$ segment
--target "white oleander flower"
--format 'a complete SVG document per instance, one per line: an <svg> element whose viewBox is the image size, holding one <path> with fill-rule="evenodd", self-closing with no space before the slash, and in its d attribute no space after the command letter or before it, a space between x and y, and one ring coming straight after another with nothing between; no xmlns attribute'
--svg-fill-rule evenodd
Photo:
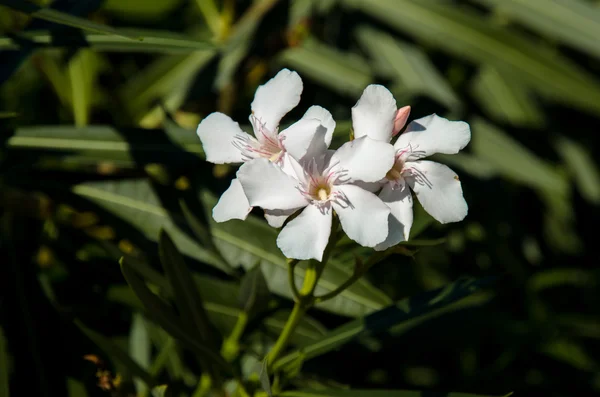
<svg viewBox="0 0 600 397"><path fill-rule="evenodd" d="M394 163L394 149L389 144L362 137L342 145L337 151L324 150L323 147L310 149L302 162L289 161L295 171L295 177L265 159L260 159L244 164L238 171L237 175L251 205L274 211L280 211L288 216L297 211L303 209L301 213L285 225L277 239L278 246L288 258L321 260L331 232L333 211L337 214L343 229L350 238L364 246L373 247L384 241L388 235L388 217L391 211L376 195L354 184L354 182L375 182L381 180Z"/></svg>
<svg viewBox="0 0 600 397"><path fill-rule="evenodd" d="M311 107L299 121L282 131L278 131L280 119L298 104L303 87L301 77L295 72L283 68L276 76L258 88L251 106L252 113L249 118L253 128L254 136L246 133L227 115L218 112L208 115L198 126L197 133L202 143L207 161L217 164L250 162L256 159L266 159L289 172L288 165L290 157L298 159L303 158L317 131L322 132L319 136L324 140L325 146L329 146L335 126L335 122L327 110L318 106ZM245 219L252 209L238 179L233 179L230 186L223 194L213 210L213 217L218 223L233 219ZM277 223L278 218L275 214L273 222Z"/></svg>
<svg viewBox="0 0 600 397"><path fill-rule="evenodd" d="M382 187L379 197L387 204L391 211L389 222L389 234L386 240L374 249L383 250L408 239L413 220L411 189L423 207L432 217L442 223L461 221L467 215L468 207L463 197L461 184L457 175L446 165L422 159L436 153L456 154L469 143L471 135L469 125L461 121L450 121L434 114L412 121L394 143L395 163L380 183ZM355 137L365 136L385 142L389 142L400 131L407 119L411 108L407 107L398 110L393 96L385 87L378 85L370 85L364 91L360 99L352 109L352 118Z"/></svg>

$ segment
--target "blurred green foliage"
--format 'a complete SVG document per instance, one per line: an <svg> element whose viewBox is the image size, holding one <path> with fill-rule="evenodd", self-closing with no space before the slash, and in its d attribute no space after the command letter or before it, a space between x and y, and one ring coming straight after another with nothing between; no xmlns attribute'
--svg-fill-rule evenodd
<svg viewBox="0 0 600 397"><path fill-rule="evenodd" d="M260 362L285 324L291 305L286 261L275 245L276 233L257 215L245 222L212 223L210 210L234 173L232 167L207 165L194 130L200 120L216 110L245 121L255 89L284 66L299 72L305 82L302 100L290 121L315 103L329 109L338 123L334 142L343 142L350 132L350 110L368 83L384 83L395 95L399 106L412 105L412 119L435 113L472 124L472 143L459 155L435 157L459 172L470 211L464 223L437 225L418 208L411 242L339 296L310 311L293 338L291 350L276 365L292 377L281 396L421 396L450 391L488 395L588 396L600 391L597 226L600 221L600 138L600 2L588 0L104 0L0 0L0 165L0 251L3 255L0 294L0 395L101 396L100 379L119 386L115 395L206 395L206 351L217 354L228 340L225 365L259 387ZM368 253L347 240L335 253L319 285L318 294L330 292L350 276L356 259ZM495 276L492 288L458 278ZM306 264L294 269L301 281Z"/></svg>

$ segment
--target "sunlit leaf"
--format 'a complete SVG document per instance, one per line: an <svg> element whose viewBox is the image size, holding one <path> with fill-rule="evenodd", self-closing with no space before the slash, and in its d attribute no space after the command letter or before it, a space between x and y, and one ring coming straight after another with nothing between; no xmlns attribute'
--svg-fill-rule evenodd
<svg viewBox="0 0 600 397"><path fill-rule="evenodd" d="M481 119L477 119L470 123L473 135L470 147L477 156L494 167L499 173L508 178L527 185L561 196L565 196L568 190L568 185L565 177L544 160L540 158L502 131Z"/></svg>
<svg viewBox="0 0 600 397"><path fill-rule="evenodd" d="M596 57L600 57L600 43L597 39L600 35L600 9L585 1L575 0L476 0L481 3L493 6L496 11L509 18L514 19L532 29L544 34L544 36L556 39L566 44L579 49Z"/></svg>
<svg viewBox="0 0 600 397"><path fill-rule="evenodd" d="M527 127L534 127L538 128L544 126L545 122L543 113L527 87L513 80L511 75L507 73L502 73L493 67L489 66L482 66L478 74L472 82L471 89L475 97L479 103L494 120L504 123L509 123L513 125Z"/></svg>
<svg viewBox="0 0 600 397"><path fill-rule="evenodd" d="M364 25L358 29L356 34L362 46L372 59L379 74L391 80L396 83L389 88L396 95L398 100L406 101L414 96L421 95L428 96L450 109L455 110L463 105L446 80L422 51L417 47L407 43L396 40L390 35Z"/></svg>
<svg viewBox="0 0 600 397"><path fill-rule="evenodd" d="M343 52L312 40L306 40L301 47L290 48L282 52L279 56L280 62L296 70L304 76L342 94L357 98L368 84L372 82L371 72L367 62L356 54Z"/></svg>
<svg viewBox="0 0 600 397"><path fill-rule="evenodd" d="M120 90L122 100L126 105L130 113L136 120L140 120L151 110L155 101L169 102L173 100L166 109L174 110L178 107L197 73L201 71L216 54L215 50L210 49L194 52L186 55L166 56L158 59L139 72L122 86Z"/></svg>
<svg viewBox="0 0 600 397"><path fill-rule="evenodd" d="M88 33L83 35L83 40L81 47L88 46L95 51L104 52L138 52L176 54L204 51L214 48L213 44L203 39L195 39L170 32L133 29L123 29L123 31L143 37L143 41L137 41L114 35ZM20 50L24 41L38 45L43 48L51 48L72 47L76 45L56 34L52 34L46 31L30 31L19 33L19 40L11 37L0 37L0 50Z"/></svg>
<svg viewBox="0 0 600 397"><path fill-rule="evenodd" d="M504 29L489 22L484 16L464 7L459 10L450 3L431 0L412 1L408 0L343 0L343 3L356 8L392 26L444 51L478 64L484 63L506 72L514 79L557 101L591 111L600 112L600 83L595 79L564 57L560 57L557 53L547 46L529 41L516 32Z"/></svg>
<svg viewBox="0 0 600 397"><path fill-rule="evenodd" d="M132 359L142 368L146 371L149 371L151 356L151 344L148 333L143 316L134 312L129 337L129 353ZM142 380L138 379L134 379L136 390L139 395L145 395L148 389L148 388Z"/></svg>
<svg viewBox="0 0 600 397"><path fill-rule="evenodd" d="M591 203L596 204L600 204L600 171L596 163L589 152L584 146L565 137L562 137L554 143L558 152L562 157L566 164L571 176L574 180L582 196Z"/></svg>

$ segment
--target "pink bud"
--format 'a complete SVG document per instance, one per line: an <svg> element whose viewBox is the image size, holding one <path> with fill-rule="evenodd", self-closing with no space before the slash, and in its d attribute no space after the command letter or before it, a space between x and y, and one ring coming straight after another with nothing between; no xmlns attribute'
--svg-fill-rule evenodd
<svg viewBox="0 0 600 397"><path fill-rule="evenodd" d="M393 132L392 136L396 136L405 125L410 114L411 108L410 106L405 106L399 109L398 109L395 117L394 124Z"/></svg>

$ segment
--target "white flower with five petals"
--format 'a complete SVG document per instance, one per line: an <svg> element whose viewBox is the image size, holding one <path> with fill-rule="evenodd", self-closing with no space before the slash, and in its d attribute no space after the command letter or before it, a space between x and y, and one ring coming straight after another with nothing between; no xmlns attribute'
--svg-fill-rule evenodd
<svg viewBox="0 0 600 397"><path fill-rule="evenodd" d="M289 172L289 162L290 156L300 159L304 156L318 131L326 146L330 144L335 124L329 112L318 106L311 107L300 120L278 133L279 123L285 114L298 105L303 86L300 76L295 72L283 68L274 78L258 88L251 106L252 113L249 118L253 127L254 137L246 133L228 116L218 112L210 114L198 126L197 133L202 143L207 161L217 164L250 162L256 159L266 159ZM238 179L233 179L230 186L223 194L213 210L213 217L218 223L233 219L245 219L252 208Z"/></svg>
<svg viewBox="0 0 600 397"><path fill-rule="evenodd" d="M297 177L285 173L277 166L265 159L260 159L244 164L238 171L237 176L241 183L251 205L270 210L282 211L288 215L302 209L301 213L285 225L277 239L277 244L286 257L298 259L315 259L321 261L331 233L333 211L335 210L343 229L349 237L364 246L373 247L383 242L388 235L388 217L391 211L376 195L354 184L354 182L375 182L381 180L392 166L394 159L394 150L389 144L364 137L344 144L336 151L326 150L316 147L311 148L308 155L300 162L290 161Z"/></svg>
<svg viewBox="0 0 600 397"><path fill-rule="evenodd" d="M413 220L411 189L423 207L432 217L442 223L461 221L467 215L468 207L463 197L461 184L457 175L448 167L442 164L422 159L436 153L449 154L456 154L469 143L471 135L469 125L461 121L450 121L434 114L412 121L394 143L395 163L381 182L382 189L378 196L387 204L391 211L389 219L389 234L386 240L374 249L383 250L408 239ZM390 142L392 138L405 124L410 108L406 107L398 110L393 96L385 87L378 85L370 85L364 91L361 97L352 110L352 117L355 137L367 136L385 142Z"/></svg>

